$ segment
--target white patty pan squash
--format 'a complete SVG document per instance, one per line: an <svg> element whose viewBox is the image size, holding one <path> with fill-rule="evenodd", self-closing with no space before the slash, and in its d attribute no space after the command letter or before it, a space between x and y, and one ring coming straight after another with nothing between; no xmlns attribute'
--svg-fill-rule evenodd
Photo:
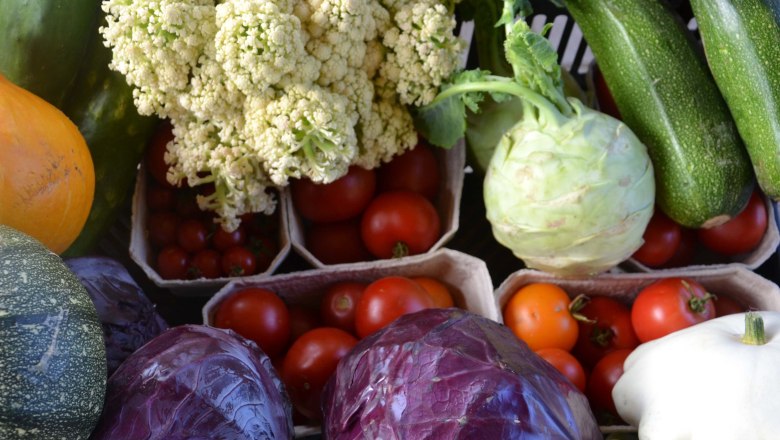
<svg viewBox="0 0 780 440"><path fill-rule="evenodd" d="M686 439L697 440L780 439L780 325L780 313L762 311L720 317L668 335L662 338L640 345L624 362L624 375L616 383L612 394L619 414L627 422L638 427L640 440L669 440Z"/></svg>

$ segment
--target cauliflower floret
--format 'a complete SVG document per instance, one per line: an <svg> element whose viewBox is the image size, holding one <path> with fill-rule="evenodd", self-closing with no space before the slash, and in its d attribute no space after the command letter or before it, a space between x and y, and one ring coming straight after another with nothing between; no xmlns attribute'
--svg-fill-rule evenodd
<svg viewBox="0 0 780 440"><path fill-rule="evenodd" d="M137 0L130 2L119 0L107 0L101 5L106 14L106 26L100 28L106 45L113 48L113 57L109 67L125 75L128 83L135 87L134 92L135 104L140 114L146 115L157 114L165 118L179 110L177 106L177 95L186 91L192 69L196 66L205 46L213 39L216 32L214 0L179 1L175 0Z"/></svg>
<svg viewBox="0 0 780 440"><path fill-rule="evenodd" d="M418 136L414 126L412 118L407 108L394 99L381 99L372 104L372 109L369 118L360 121L358 125L359 141L359 151L353 163L368 169L375 168L384 162L388 162L395 156L413 147L418 142Z"/></svg>

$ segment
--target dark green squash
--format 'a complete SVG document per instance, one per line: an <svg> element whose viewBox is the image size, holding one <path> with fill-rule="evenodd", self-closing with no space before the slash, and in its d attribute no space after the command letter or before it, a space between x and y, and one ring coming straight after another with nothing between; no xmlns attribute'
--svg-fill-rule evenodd
<svg viewBox="0 0 780 440"><path fill-rule="evenodd" d="M0 350L0 440L23 439L87 439L96 425L103 406L106 383L106 359L102 333L96 310L84 287L58 256L30 237L7 226L0 225L0 340L3 346Z"/></svg>

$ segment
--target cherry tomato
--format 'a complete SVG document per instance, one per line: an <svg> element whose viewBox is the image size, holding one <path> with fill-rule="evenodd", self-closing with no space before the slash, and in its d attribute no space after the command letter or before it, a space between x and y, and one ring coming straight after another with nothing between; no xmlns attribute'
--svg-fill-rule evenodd
<svg viewBox="0 0 780 440"><path fill-rule="evenodd" d="M293 305L288 308L290 319L291 332L290 341L295 342L301 335L322 325L319 309L317 308Z"/></svg>
<svg viewBox="0 0 780 440"><path fill-rule="evenodd" d="M176 191L175 212L183 218L193 218L201 216L203 214L198 205L196 199L196 192L190 188L187 188Z"/></svg>
<svg viewBox="0 0 780 440"><path fill-rule="evenodd" d="M631 349L619 349L604 356L594 367L590 374L586 387L586 395L594 412L605 411L615 417L619 418L612 396L612 391L617 381L622 375L624 371L623 366L625 360L633 350Z"/></svg>
<svg viewBox="0 0 780 440"><path fill-rule="evenodd" d="M292 344L284 358L281 371L281 378L289 394L295 408L308 418L317 421L323 419L320 406L321 393L330 376L334 373L340 359L346 355L358 341L354 336L340 329L327 327L319 327L303 334Z"/></svg>
<svg viewBox="0 0 780 440"><path fill-rule="evenodd" d="M146 194L146 203L148 208L152 212L171 210L175 207L175 190L170 187L165 187L150 181Z"/></svg>
<svg viewBox="0 0 780 440"><path fill-rule="evenodd" d="M168 211L150 213L147 219L147 228L149 241L154 247L161 248L170 245L175 244L177 240L177 230L180 222L180 218L175 213Z"/></svg>
<svg viewBox="0 0 780 440"><path fill-rule="evenodd" d="M228 232L220 226L218 224L214 229L212 237L212 244L215 249L223 252L232 247L244 245L247 239L245 228L241 225L232 232Z"/></svg>
<svg viewBox="0 0 780 440"><path fill-rule="evenodd" d="M432 298L419 284L409 278L397 276L387 276L379 279L369 284L365 289L357 305L355 313L355 323L357 335L363 338L380 329L401 316L435 306Z"/></svg>
<svg viewBox="0 0 780 440"><path fill-rule="evenodd" d="M716 316L723 316L731 314L744 313L747 309L731 297L722 295L718 295L715 299L714 304L716 312Z"/></svg>
<svg viewBox="0 0 780 440"><path fill-rule="evenodd" d="M247 276L256 273L256 259L254 254L247 248L240 246L235 246L228 249L222 254L221 263L222 270L224 274L230 277L234 277Z"/></svg>
<svg viewBox="0 0 780 440"><path fill-rule="evenodd" d="M220 253L213 249L203 249L194 254L192 257L188 271L189 278L193 279L202 278L208 278L210 279L222 277L221 261L221 257Z"/></svg>
<svg viewBox="0 0 780 440"><path fill-rule="evenodd" d="M273 236L277 235L279 223L278 216L278 209L272 214L268 215L260 213L248 213L241 216L241 226L245 228L248 236Z"/></svg>
<svg viewBox="0 0 780 440"><path fill-rule="evenodd" d="M325 223L313 223L306 228L305 237L306 249L320 261L325 264L338 264L372 260L373 256L368 251L363 243L360 233L360 224L359 219L350 219L345 221Z"/></svg>
<svg viewBox="0 0 780 440"><path fill-rule="evenodd" d="M374 198L364 212L361 223L361 237L370 253L379 258L389 258L420 254L428 251L440 236L441 225L438 213L429 200L419 194L408 191L392 191L379 194Z"/></svg>
<svg viewBox="0 0 780 440"><path fill-rule="evenodd" d="M617 119L622 119L619 111L612 95L604 78L597 65L594 68L594 87L596 94L598 105L600 111Z"/></svg>
<svg viewBox="0 0 780 440"><path fill-rule="evenodd" d="M504 323L523 341L534 351L546 348L560 348L569 352L577 341L579 331L577 323L569 310L570 298L564 290L555 284L547 283L531 283L521 288L514 293L504 308L503 313Z"/></svg>
<svg viewBox="0 0 780 440"><path fill-rule="evenodd" d="M229 296L218 306L214 320L215 327L231 329L240 335L255 342L265 354L272 358L282 353L287 346L291 332L289 312L285 303L272 291L262 288L245 288Z"/></svg>
<svg viewBox="0 0 780 440"><path fill-rule="evenodd" d="M560 372L578 389L584 393L586 384L586 375L582 366L575 356L566 351L559 348L547 348L536 351L536 354L543 358Z"/></svg>
<svg viewBox="0 0 780 440"><path fill-rule="evenodd" d="M266 236L254 236L249 239L248 249L253 253L255 260L255 273L267 270L279 251L277 241L273 238Z"/></svg>
<svg viewBox="0 0 780 440"><path fill-rule="evenodd" d="M314 222L328 222L344 220L358 216L365 208L374 195L376 187L376 175L374 170L369 170L353 165L344 176L328 184L316 184L307 179L298 179L291 181L290 188L293 205L300 216Z"/></svg>
<svg viewBox="0 0 780 440"><path fill-rule="evenodd" d="M422 277L412 277L412 280L421 285L432 298L436 307L443 308L454 307L454 302L449 289L444 283L434 278L420 276Z"/></svg>
<svg viewBox="0 0 780 440"><path fill-rule="evenodd" d="M680 242L675 253L667 262L660 266L660 268L669 268L682 267L690 265L696 255L697 245L696 231L693 229L681 227L681 233Z"/></svg>
<svg viewBox="0 0 780 440"><path fill-rule="evenodd" d="M744 209L736 216L724 224L706 229L698 229L698 239L706 248L723 255L731 256L749 252L756 248L763 238L767 227L768 216L764 201L758 191L754 191Z"/></svg>
<svg viewBox="0 0 780 440"><path fill-rule="evenodd" d="M593 296L577 313L587 318L590 322L579 320L578 324L579 328L577 341L572 351L575 356L586 366L591 367L597 363L605 354L620 349L632 349L640 344L632 326L630 308L614 299L603 296Z"/></svg>
<svg viewBox="0 0 780 440"><path fill-rule="evenodd" d="M164 187L173 188L172 184L168 182L166 175L169 167L164 158L168 143L174 139L172 131L172 126L169 121L165 120L157 128L150 141L145 154L145 163L148 171L156 183Z"/></svg>
<svg viewBox="0 0 780 440"><path fill-rule="evenodd" d="M675 254L680 244L681 238L681 226L665 215L660 209L656 209L648 224L643 236L644 242L642 245L632 256L637 261L649 267L657 267L662 265L669 261Z"/></svg>
<svg viewBox="0 0 780 440"><path fill-rule="evenodd" d="M327 326L341 329L351 333L355 333L355 313L357 305L367 285L368 284L357 282L339 282L329 286L321 302L320 314L323 323Z"/></svg>
<svg viewBox="0 0 780 440"><path fill-rule="evenodd" d="M636 334L641 342L645 342L659 338L673 332L713 318L715 314L715 308L713 298L702 285L691 279L671 277L656 281L642 289L635 299L631 311L631 321Z"/></svg>
<svg viewBox="0 0 780 440"><path fill-rule="evenodd" d="M190 218L184 220L179 224L176 235L178 245L186 251L191 253L200 251L206 248L208 244L209 232L205 224L197 219Z"/></svg>
<svg viewBox="0 0 780 440"><path fill-rule="evenodd" d="M190 262L190 257L188 253L176 245L170 245L165 247L158 253L157 260L157 273L164 279L186 279Z"/></svg>
<svg viewBox="0 0 780 440"><path fill-rule="evenodd" d="M435 200L439 192L440 176L438 162L432 148L426 144L421 142L412 149L405 152L379 167L377 171L377 191L382 192L394 190L408 190L419 193L430 200Z"/></svg>

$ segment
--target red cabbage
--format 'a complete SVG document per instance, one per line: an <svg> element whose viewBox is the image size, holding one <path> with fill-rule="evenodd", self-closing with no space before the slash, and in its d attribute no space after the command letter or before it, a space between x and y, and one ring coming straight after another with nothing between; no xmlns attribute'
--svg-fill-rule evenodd
<svg viewBox="0 0 780 440"><path fill-rule="evenodd" d="M200 325L184 325L169 329L139 349L124 362L109 379L105 404L100 421L92 436L94 440L142 439L148 440L219 439L239 440L260 439L288 439L293 437L292 406L280 380L273 368L270 360L255 344L231 331Z"/></svg>
<svg viewBox="0 0 780 440"><path fill-rule="evenodd" d="M324 391L322 405L324 414L323 433L325 438L342 440L364 438L401 439L454 439L481 438L493 440L527 438L562 439L601 439L602 435L585 397L551 365L535 354L506 327L488 319L459 309L428 309L401 317L385 328L362 340L339 364Z"/></svg>
<svg viewBox="0 0 780 440"><path fill-rule="evenodd" d="M101 324L106 348L108 375L110 376L127 357L144 344L168 328L168 324L157 312L153 304L119 261L106 257L80 257L65 260L66 265L79 279L86 289L96 307Z"/></svg>

